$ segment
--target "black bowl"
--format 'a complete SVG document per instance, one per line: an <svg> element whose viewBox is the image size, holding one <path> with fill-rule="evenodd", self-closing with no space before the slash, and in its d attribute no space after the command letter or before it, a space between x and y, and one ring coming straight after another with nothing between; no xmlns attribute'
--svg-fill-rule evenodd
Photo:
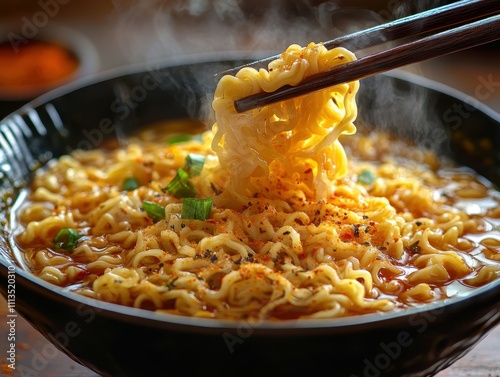
<svg viewBox="0 0 500 377"><path fill-rule="evenodd" d="M500 281L495 281L468 294L430 305L386 314L374 314L338 319L249 324L166 315L97 301L67 291L38 279L23 267L10 245L11 230L8 219L12 203L21 188L30 180L33 170L53 158L77 148L94 148L116 133L131 133L143 126L160 121L187 117L211 122L209 103L215 86L213 74L245 61L235 56L219 57L215 60L204 57L203 63L170 62L155 66L130 68L105 75L90 82L75 83L42 96L4 119L0 126L0 163L3 227L0 240L0 273L2 294L7 297L9 282L15 281L15 310L58 348L80 363L105 376L146 376L192 374L211 376L287 376L323 373L335 376L392 376L403 377L430 376L445 368L462 356L500 322ZM500 116L473 99L451 89L407 74L397 72L363 80L358 98L359 110L358 129L384 126L390 132L414 141L475 169L496 184L500 183L500 156L495 149L480 151L485 139L492 145L500 144Z"/></svg>

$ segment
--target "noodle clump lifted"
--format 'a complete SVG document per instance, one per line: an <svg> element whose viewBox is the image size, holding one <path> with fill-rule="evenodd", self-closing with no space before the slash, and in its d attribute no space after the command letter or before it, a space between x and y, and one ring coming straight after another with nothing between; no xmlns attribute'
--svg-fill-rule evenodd
<svg viewBox="0 0 500 377"><path fill-rule="evenodd" d="M252 68L243 68L234 76L223 76L217 88L213 104L217 122L214 126L214 137L211 148L217 153L221 168L226 170L231 180L229 192L239 197L263 196L270 199L281 199L288 202L298 199L312 201L324 200L332 194L334 180L345 175L347 171L347 159L343 148L338 139L341 134L354 134L356 129L353 123L357 115L355 97L359 87L359 81L338 85L314 92L296 99L280 102L240 114L233 108L235 100L263 91L272 92L286 85L296 85L307 77L356 59L352 52L342 48L327 50L323 45L311 43L306 49L293 44L277 59L269 64L269 69L257 71Z"/></svg>
<svg viewBox="0 0 500 377"><path fill-rule="evenodd" d="M234 76L224 76L218 84L213 103L217 121L211 131L203 132L199 138L167 145L162 131L147 131L131 139L127 147L80 151L62 157L37 174L16 218L22 229L15 239L32 269L41 278L95 299L177 315L238 320L329 318L388 311L436 301L492 281L500 276L499 240L489 233L500 217L494 190L470 172L454 169L439 169L436 156L422 150L400 167L391 156L407 157L419 149L383 134L355 135L357 82L339 85L304 96L240 114L233 107L234 100L259 92L299 83L304 78L356 59L352 53L342 48L327 50L323 45L312 43L304 48L293 44L264 71L245 67ZM195 199L210 199L207 218L185 217L187 201L170 189L172 181L181 176L183 190L192 190ZM468 214L468 201L481 199L479 214ZM194 175L194 168L186 163L203 156L204 167Z"/></svg>

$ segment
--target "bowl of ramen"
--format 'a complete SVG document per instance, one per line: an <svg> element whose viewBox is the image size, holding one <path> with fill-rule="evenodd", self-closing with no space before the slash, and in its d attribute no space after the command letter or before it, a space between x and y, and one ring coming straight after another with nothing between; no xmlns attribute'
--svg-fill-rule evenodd
<svg viewBox="0 0 500 377"><path fill-rule="evenodd" d="M303 46L292 45L265 69L242 68L235 75L214 79L214 74L250 61L236 54L184 58L155 66L120 69L89 81L65 86L36 99L1 121L2 235L0 242L1 289L9 304L61 351L103 376L125 376L200 373L211 376L298 375L327 371L334 376L430 376L447 367L466 353L500 322L500 197L496 187L500 182L500 157L493 146L500 142L500 116L479 102L449 88L405 73L395 72L329 88L301 97L239 114L233 107L234 100L254 93L296 83L304 77L356 58L346 49L325 50L320 43Z"/></svg>

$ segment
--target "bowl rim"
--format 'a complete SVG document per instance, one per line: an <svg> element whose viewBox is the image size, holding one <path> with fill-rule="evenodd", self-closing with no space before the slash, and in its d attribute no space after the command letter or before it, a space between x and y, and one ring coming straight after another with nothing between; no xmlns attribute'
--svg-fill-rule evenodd
<svg viewBox="0 0 500 377"><path fill-rule="evenodd" d="M89 69L88 74L76 77L71 81L50 90L34 98L15 111L16 113L28 108L35 108L57 98L71 93L80 89L106 81L116 79L120 77L149 72L152 68L158 69L178 67L183 65L216 63L227 61L256 61L278 54L273 50L252 51L244 50L232 50L228 51L218 52L211 51L186 54L159 59L144 63L127 64L100 71ZM500 124L500 113L484 103L470 95L451 86L400 68L399 68L377 74L387 76L414 84L452 97L482 112Z"/></svg>
<svg viewBox="0 0 500 377"><path fill-rule="evenodd" d="M10 258L0 251L0 264L10 272L13 265L15 274L23 279L23 284L32 284L55 299L65 301L70 305L85 305L95 309L107 316L119 316L128 321L145 321L155 326L166 326L179 325L187 328L218 329L237 329L243 321L237 321L192 317L150 311L102 301L84 296L42 280L19 266L14 257ZM370 326L388 321L399 320L431 311L438 311L452 306L465 304L469 301L500 289L500 278L462 295L419 306L383 313L376 313L337 318L276 321L264 320L251 326L258 328L272 330L299 330L352 328L354 326ZM77 80L54 89L29 102L5 118L39 106L84 87L86 87L122 76L146 72L152 65L141 63L119 67ZM484 104L454 88L406 71L394 70L382 74L430 89L464 102L470 101L470 105L500 123L500 114ZM156 62L162 69L189 64L206 64L234 60L257 60L263 57L269 56L270 52L231 51L223 53L200 53L165 59Z"/></svg>

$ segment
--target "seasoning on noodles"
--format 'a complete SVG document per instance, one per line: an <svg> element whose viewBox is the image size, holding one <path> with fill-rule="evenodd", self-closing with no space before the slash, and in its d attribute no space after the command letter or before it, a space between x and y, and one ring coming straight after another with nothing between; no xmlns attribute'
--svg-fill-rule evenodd
<svg viewBox="0 0 500 377"><path fill-rule="evenodd" d="M467 170L441 165L435 155L381 133L354 135L357 112L355 98L359 82L341 84L309 95L240 114L233 107L234 99L296 83L308 76L354 59L353 53L341 48L327 50L319 43L303 47L292 45L264 71L244 68L234 76L224 76L218 84L213 103L217 120L211 131L202 132L200 138L182 138L173 142L164 128L137 134L125 148L78 151L60 158L35 176L27 196L15 213L21 230L15 239L34 273L43 279L89 297L133 307L188 316L239 320L329 318L396 310L440 300L491 282L500 276L499 214L499 195L489 183ZM61 230L73 246L67 250L57 248Z"/></svg>

